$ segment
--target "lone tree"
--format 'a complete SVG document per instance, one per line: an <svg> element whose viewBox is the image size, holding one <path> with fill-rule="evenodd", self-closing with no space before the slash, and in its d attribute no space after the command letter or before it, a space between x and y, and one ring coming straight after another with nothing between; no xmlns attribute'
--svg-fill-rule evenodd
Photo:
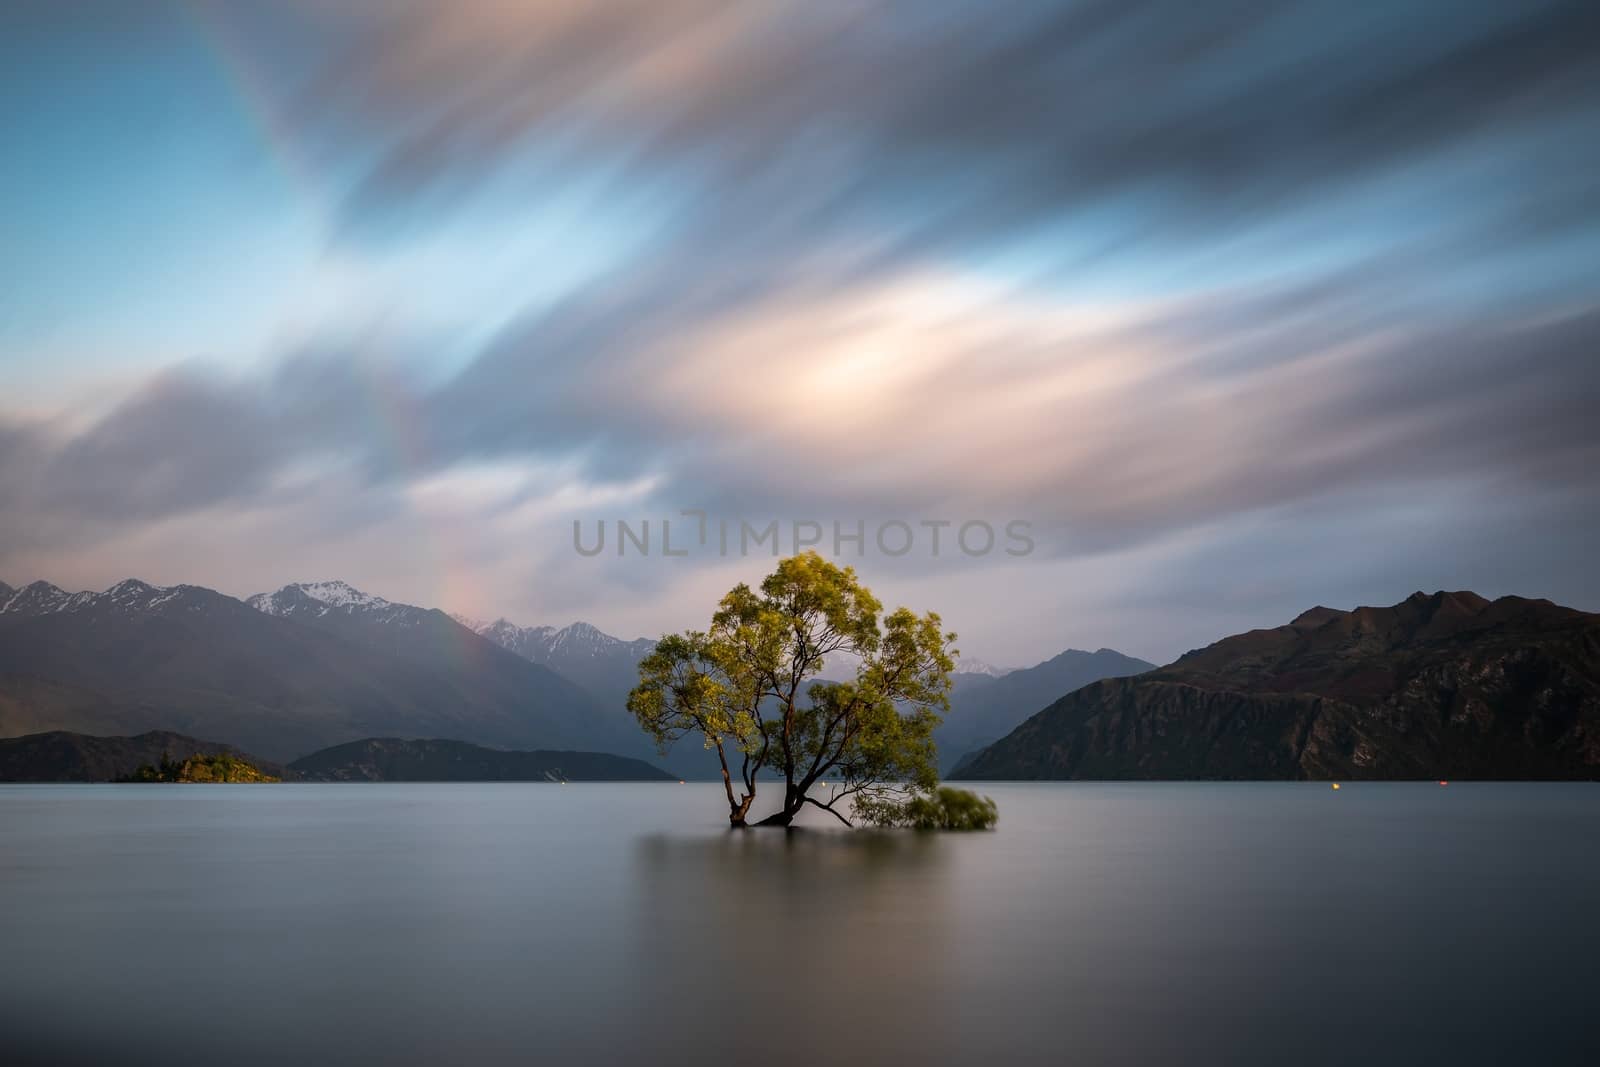
<svg viewBox="0 0 1600 1067"><path fill-rule="evenodd" d="M948 709L955 635L943 631L938 614L917 615L903 607L880 617L881 605L848 566L841 568L811 551L782 560L756 591L741 583L723 597L708 629L664 637L640 665L640 683L630 694L627 706L663 750L677 739L697 734L718 755L732 827L744 827L763 772L783 775L782 808L755 825L788 826L807 803L852 824L839 803L854 796L858 810L883 823L903 822L904 797L914 790L932 794L937 784L936 748L931 733ZM854 677L848 681L814 681L830 656L833 664L854 663Z"/></svg>

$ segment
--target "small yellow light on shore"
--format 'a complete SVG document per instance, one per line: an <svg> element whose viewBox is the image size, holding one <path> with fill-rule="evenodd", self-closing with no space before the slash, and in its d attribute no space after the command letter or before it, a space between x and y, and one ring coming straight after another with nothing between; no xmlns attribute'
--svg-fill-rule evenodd
<svg viewBox="0 0 1600 1067"><path fill-rule="evenodd" d="M1439 780L1438 784L1441 786L1446 786L1450 783L1446 780Z"/></svg>
<svg viewBox="0 0 1600 1067"><path fill-rule="evenodd" d="M686 784L685 780L679 780L678 784Z"/></svg>
<svg viewBox="0 0 1600 1067"><path fill-rule="evenodd" d="M1333 790L1340 790L1340 783L1335 782L1330 785Z"/></svg>

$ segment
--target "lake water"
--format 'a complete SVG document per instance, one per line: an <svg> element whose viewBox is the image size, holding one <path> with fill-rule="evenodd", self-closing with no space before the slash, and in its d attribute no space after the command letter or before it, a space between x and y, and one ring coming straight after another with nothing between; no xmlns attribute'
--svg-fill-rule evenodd
<svg viewBox="0 0 1600 1067"><path fill-rule="evenodd" d="M1000 784L980 787L1000 803L1000 829L975 836L811 830L726 832L717 787L708 785L0 786L0 1062L503 1063L1596 1064L1600 1052L1600 785L1380 784Z"/></svg>

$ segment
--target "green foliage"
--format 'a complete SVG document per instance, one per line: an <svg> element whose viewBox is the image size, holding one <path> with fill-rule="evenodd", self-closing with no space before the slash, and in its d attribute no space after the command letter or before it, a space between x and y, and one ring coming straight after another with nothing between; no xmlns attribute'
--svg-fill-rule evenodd
<svg viewBox="0 0 1600 1067"><path fill-rule="evenodd" d="M839 802L873 797L889 782L904 782L927 791L937 787L937 764L932 732L947 710L956 635L943 631L938 614L918 615L903 607L882 616L882 606L852 571L809 551L783 560L755 591L741 582L722 599L708 629L664 637L640 666L640 684L631 692L627 706L661 748L692 734L719 754L732 825L743 826L763 770L781 773L785 784L782 809L765 823L787 825L804 804L816 805L848 823ZM854 664L853 678L832 683L816 678L831 656L834 666Z"/></svg>
<svg viewBox="0 0 1600 1067"><path fill-rule="evenodd" d="M856 802L855 809L858 817L879 827L905 827L920 830L974 831L992 829L998 818L997 807L991 798L969 791L941 785L933 790L914 790L902 795L880 795Z"/></svg>
<svg viewBox="0 0 1600 1067"><path fill-rule="evenodd" d="M174 760L165 751L158 765L143 764L122 782L277 782L278 778L267 775L248 761L229 753L222 753L211 755L197 754L180 761Z"/></svg>

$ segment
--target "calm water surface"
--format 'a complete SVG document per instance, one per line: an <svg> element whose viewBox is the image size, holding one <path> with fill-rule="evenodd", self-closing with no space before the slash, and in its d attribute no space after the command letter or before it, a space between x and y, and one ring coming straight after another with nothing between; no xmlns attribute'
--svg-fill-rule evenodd
<svg viewBox="0 0 1600 1067"><path fill-rule="evenodd" d="M1600 1061L1600 785L1455 785L1131 784L990 785L1003 819L996 833L962 836L834 832L817 820L803 833L721 831L715 785L0 786L0 1062L23 1062L658 1063L1592 1064Z"/></svg>

